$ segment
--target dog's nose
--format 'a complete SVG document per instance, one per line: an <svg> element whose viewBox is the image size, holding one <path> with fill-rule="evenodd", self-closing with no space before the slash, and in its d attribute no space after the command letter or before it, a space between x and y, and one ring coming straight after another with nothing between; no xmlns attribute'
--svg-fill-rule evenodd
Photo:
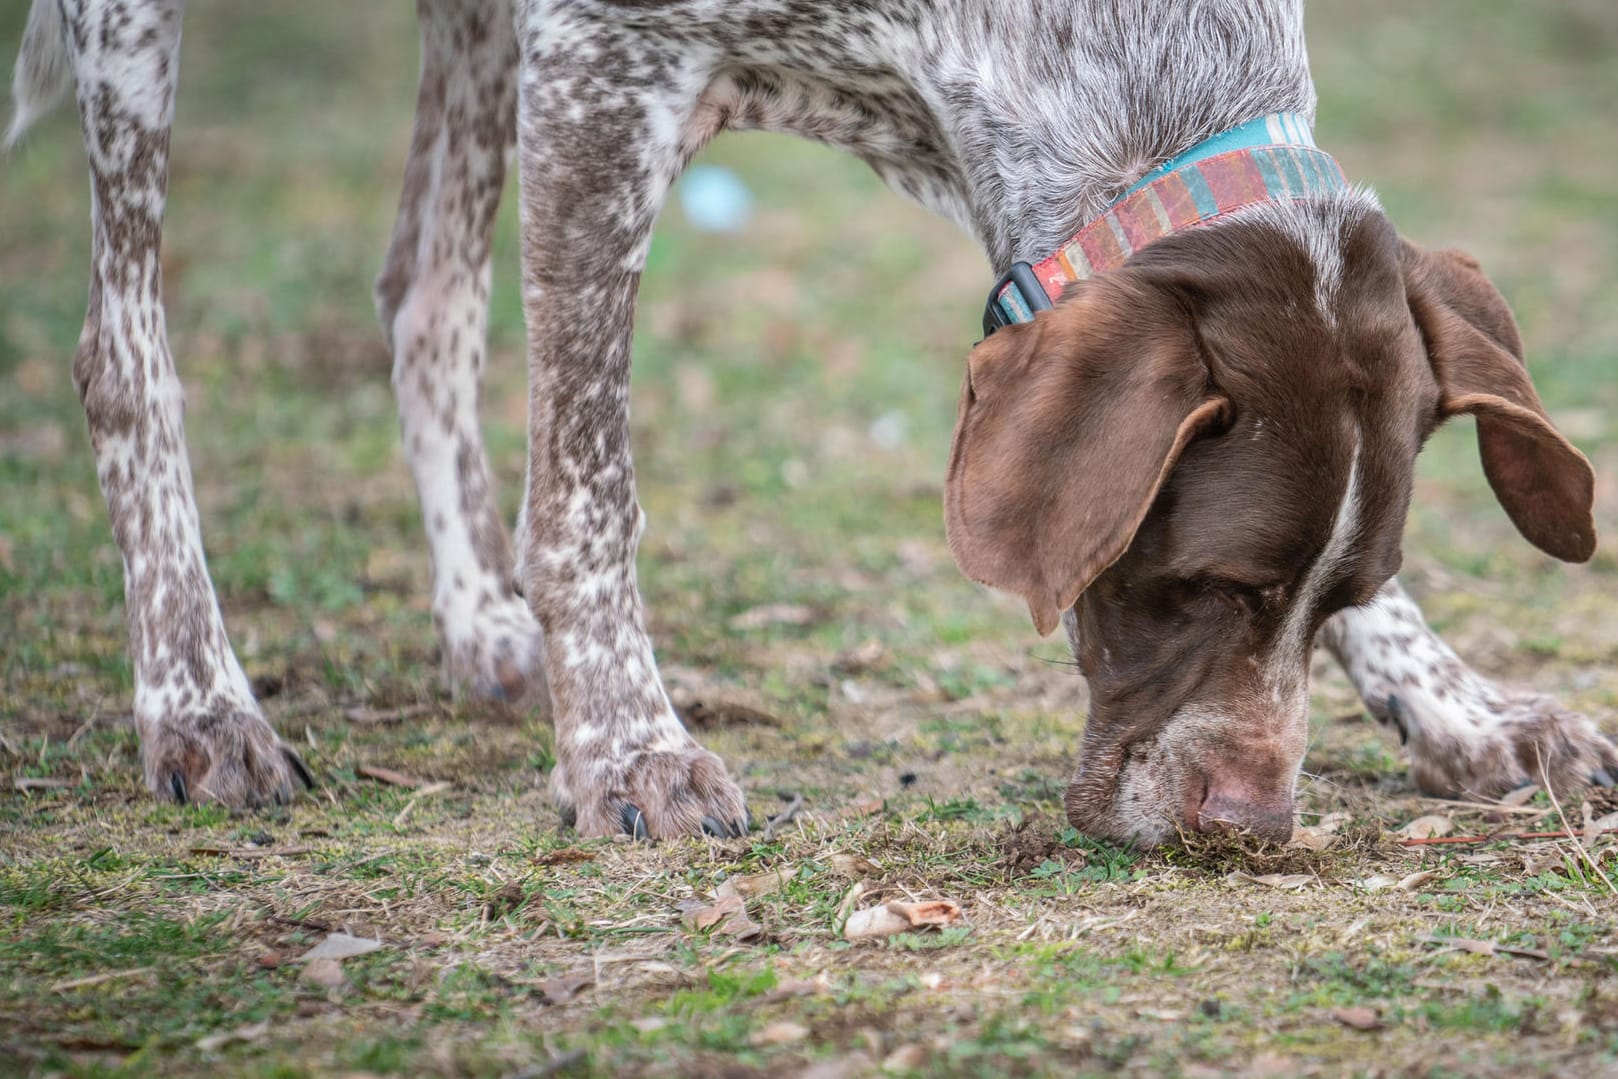
<svg viewBox="0 0 1618 1079"><path fill-rule="evenodd" d="M1261 794L1239 788L1225 790L1211 784L1190 825L1197 831L1207 833L1222 832L1244 834L1271 841L1284 842L1290 839L1294 822L1294 806L1290 790L1273 794Z"/></svg>

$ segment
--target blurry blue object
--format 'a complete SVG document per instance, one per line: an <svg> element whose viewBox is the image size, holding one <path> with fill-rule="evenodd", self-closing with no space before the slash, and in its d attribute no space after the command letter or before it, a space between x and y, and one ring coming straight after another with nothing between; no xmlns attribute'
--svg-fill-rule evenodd
<svg viewBox="0 0 1618 1079"><path fill-rule="evenodd" d="M689 223L698 230L716 232L735 232L744 227L752 213L752 195L744 183L730 170L715 166L695 166L686 171L678 186L678 193L684 214Z"/></svg>

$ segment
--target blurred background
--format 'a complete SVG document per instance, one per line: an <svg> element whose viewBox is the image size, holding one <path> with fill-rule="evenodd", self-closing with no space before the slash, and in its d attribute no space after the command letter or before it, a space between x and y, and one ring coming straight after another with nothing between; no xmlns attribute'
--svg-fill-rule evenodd
<svg viewBox="0 0 1618 1079"><path fill-rule="evenodd" d="M954 227L900 200L854 159L781 136L722 136L701 163L726 169L688 183L661 221L645 278L637 333L633 413L640 496L649 516L640 573L670 676L742 684L787 713L818 714L838 696L823 674L829 658L864 648L880 683L959 700L1046 685L1066 707L1082 699L1075 681L1051 666L1063 646L1033 637L1019 604L961 581L942 541L940 485L964 358L977 329L990 267ZM188 433L211 564L237 648L268 702L441 700L427 602L427 561L369 292L393 218L415 91L416 36L411 5L281 0L274 4L194 3L187 17L164 258L170 336L188 390ZM1355 180L1372 184L1407 236L1475 252L1515 307L1547 407L1599 467L1599 520L1610 538L1618 526L1618 12L1608 0L1313 0L1307 18L1320 104L1316 134ZM32 730L129 705L120 578L69 368L87 293L88 195L77 121L70 106L47 119L0 166L0 713ZM1457 424L1427 451L1408 543L1409 577L1438 620L1491 671L1529 678L1607 716L1618 703L1612 544L1587 568L1557 567L1517 538L1481 480L1468 423ZM525 398L514 201L509 192L499 231L485 416L504 506L514 509L522 470ZM28 4L0 4L0 64L13 58Z"/></svg>

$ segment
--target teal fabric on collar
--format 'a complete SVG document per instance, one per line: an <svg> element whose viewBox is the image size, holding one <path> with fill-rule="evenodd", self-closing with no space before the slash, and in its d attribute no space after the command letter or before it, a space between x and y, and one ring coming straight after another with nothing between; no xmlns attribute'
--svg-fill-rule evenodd
<svg viewBox="0 0 1618 1079"><path fill-rule="evenodd" d="M1165 175L1198 161L1236 150L1256 147L1281 145L1315 147L1310 121L1299 113L1276 113L1257 118L1206 139L1160 165L1134 183L1120 196L1120 200Z"/></svg>
<svg viewBox="0 0 1618 1079"><path fill-rule="evenodd" d="M1037 312L1050 307L1070 283L1121 267L1133 253L1163 237L1253 204L1330 196L1347 184L1340 167L1331 156L1315 147L1308 123L1300 114L1282 113L1258 118L1203 141L1147 173L1061 248L1038 263L1017 262L996 284L986 305L983 325L985 337L1001 326L1031 321Z"/></svg>

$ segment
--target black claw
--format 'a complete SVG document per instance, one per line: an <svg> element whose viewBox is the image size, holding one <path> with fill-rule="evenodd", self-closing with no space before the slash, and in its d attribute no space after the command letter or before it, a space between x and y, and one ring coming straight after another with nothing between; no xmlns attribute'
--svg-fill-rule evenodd
<svg viewBox="0 0 1618 1079"><path fill-rule="evenodd" d="M647 840L649 836L646 820L643 813L633 804L626 803L623 807L621 813L622 826L625 832L637 840Z"/></svg>
<svg viewBox="0 0 1618 1079"><path fill-rule="evenodd" d="M745 837L751 830L752 824L750 813L744 810L743 817L734 823L736 830L735 834L737 838Z"/></svg>
<svg viewBox="0 0 1618 1079"><path fill-rule="evenodd" d="M1591 781L1595 784L1602 787L1611 788L1618 784L1615 780L1613 775L1605 767L1599 767L1591 774Z"/></svg>
<svg viewBox="0 0 1618 1079"><path fill-rule="evenodd" d="M563 827L572 828L576 826L577 818L577 808L570 804L557 806L557 808Z"/></svg>
<svg viewBox="0 0 1618 1079"><path fill-rule="evenodd" d="M297 752L288 746L282 746L282 751L288 763L306 789L313 790L317 784L310 770ZM287 798L290 800L290 790Z"/></svg>
<svg viewBox="0 0 1618 1079"><path fill-rule="evenodd" d="M713 816L703 816L701 823L702 830L705 835L718 838L732 838L732 830Z"/></svg>
<svg viewBox="0 0 1618 1079"><path fill-rule="evenodd" d="M177 803L181 805L189 804L188 794L186 782L180 773L176 772L171 774L170 781L170 787Z"/></svg>
<svg viewBox="0 0 1618 1079"><path fill-rule="evenodd" d="M1404 707L1398 697L1390 694L1386 699L1384 706L1388 718L1397 728L1402 746L1408 743L1408 731Z"/></svg>

